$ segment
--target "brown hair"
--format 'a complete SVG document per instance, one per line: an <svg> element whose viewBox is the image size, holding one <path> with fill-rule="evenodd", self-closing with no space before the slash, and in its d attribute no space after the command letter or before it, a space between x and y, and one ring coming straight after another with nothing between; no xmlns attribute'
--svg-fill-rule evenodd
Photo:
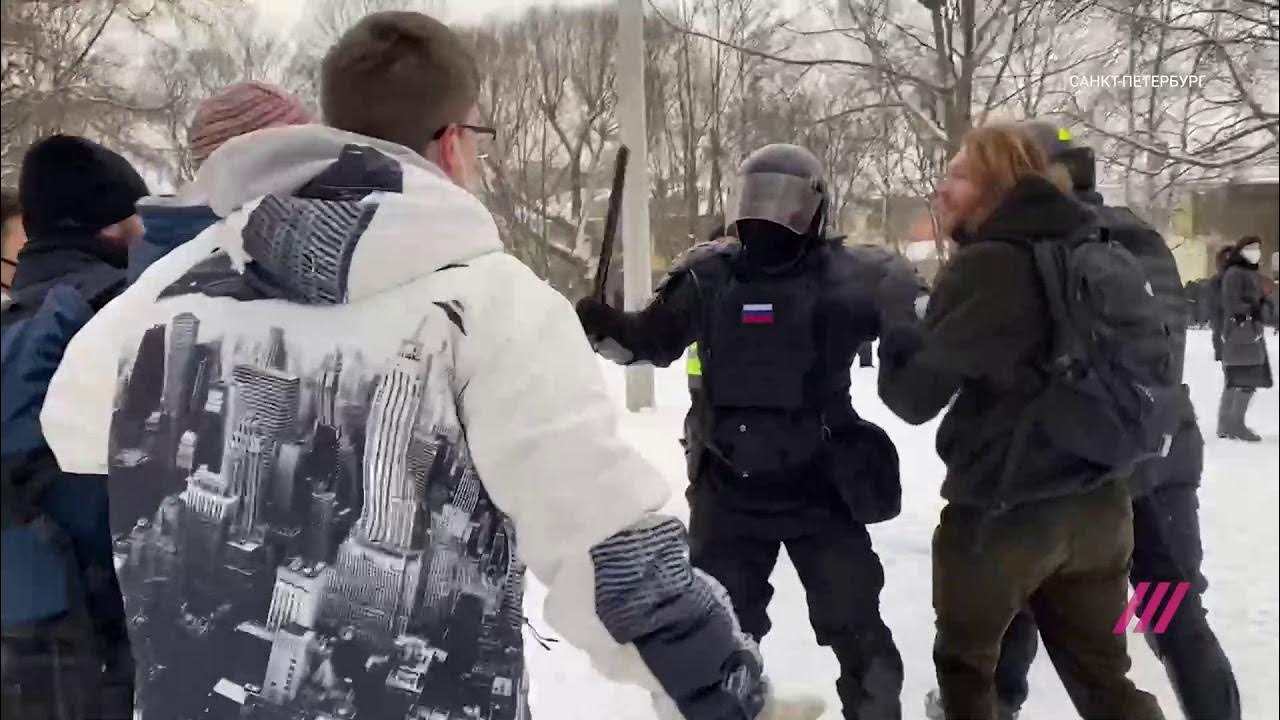
<svg viewBox="0 0 1280 720"><path fill-rule="evenodd" d="M447 26L424 14L400 10L370 14L346 32L327 53L321 67L321 106L326 123L335 128L403 145L419 153L424 150L436 132L452 123L464 122L479 95L479 73L471 53Z"/></svg>
<svg viewBox="0 0 1280 720"><path fill-rule="evenodd" d="M1234 245L1227 245L1218 248L1214 255L1214 262L1216 270L1221 271L1226 267L1234 251Z"/></svg>
<svg viewBox="0 0 1280 720"><path fill-rule="evenodd" d="M971 129L963 138L962 147L974 170L978 183L989 190L988 199L975 217L969 219L969 223L975 226L990 213L1018 182L1028 176L1044 177L1065 193L1070 193L1072 181L1066 168L1059 164L1051 164L1032 134L1023 126L1012 124L994 124Z"/></svg>

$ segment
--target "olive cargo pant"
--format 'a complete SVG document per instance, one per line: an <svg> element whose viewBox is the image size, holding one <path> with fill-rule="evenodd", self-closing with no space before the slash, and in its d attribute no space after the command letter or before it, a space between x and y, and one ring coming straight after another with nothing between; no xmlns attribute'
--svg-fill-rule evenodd
<svg viewBox="0 0 1280 720"><path fill-rule="evenodd" d="M1201 572L1203 553L1200 536L1196 487L1188 483L1162 487L1134 501L1135 548L1130 580L1135 585L1140 582L1188 582L1192 585L1164 633L1145 633L1143 637L1162 660L1187 720L1240 720L1242 714L1238 687L1229 661L1208 622L1203 596L1209 584ZM1036 653L1037 639L1034 619L1025 611L1012 623L1006 635L995 681L1000 700L1017 709L1027 698L1026 678Z"/></svg>
<svg viewBox="0 0 1280 720"><path fill-rule="evenodd" d="M1113 634L1113 627L1127 604L1129 562L1133 547L1132 508L1125 484L1115 481L1078 496L1027 504L986 520L979 509L950 505L944 509L933 542L933 597L938 622L934 659L947 720L994 720L997 716L995 673L1006 629L1023 606L1031 608L1047 650L1083 720L1164 720L1153 696L1138 690L1126 676L1130 666L1125 634Z"/></svg>

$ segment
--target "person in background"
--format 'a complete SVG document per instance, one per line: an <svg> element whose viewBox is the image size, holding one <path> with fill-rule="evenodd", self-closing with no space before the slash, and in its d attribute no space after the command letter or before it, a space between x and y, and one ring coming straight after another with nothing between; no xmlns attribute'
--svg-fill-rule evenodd
<svg viewBox="0 0 1280 720"><path fill-rule="evenodd" d="M1205 304L1207 305L1206 314L1209 318L1215 361L1221 363L1222 357L1223 310L1222 301L1222 278L1229 265L1230 260L1234 251L1234 247L1228 246L1219 249L1215 255L1215 274L1207 281L1205 291L1206 295ZM1222 414L1223 407L1220 407L1219 425L1224 424Z"/></svg>
<svg viewBox="0 0 1280 720"><path fill-rule="evenodd" d="M1184 285L1186 313L1189 327L1204 327L1205 309L1203 303L1203 294L1202 281L1194 280Z"/></svg>
<svg viewBox="0 0 1280 720"><path fill-rule="evenodd" d="M1273 376L1266 346L1264 325L1266 294L1259 266L1262 256L1262 242L1257 236L1246 236L1235 245L1221 277L1222 331L1222 358L1225 380L1220 406L1218 434L1220 438L1259 443L1261 437L1246 425L1246 416L1256 390L1273 387Z"/></svg>
<svg viewBox="0 0 1280 720"><path fill-rule="evenodd" d="M1271 275L1265 289L1266 296L1264 303L1264 321L1266 325L1274 330L1280 329L1280 282L1277 278L1277 265L1280 265L1280 254L1273 253L1271 257Z"/></svg>
<svg viewBox="0 0 1280 720"><path fill-rule="evenodd" d="M10 300L10 291L17 265L17 257L27 240L21 217L21 205L16 191L5 188L0 193L0 257L3 266L0 270L0 282L3 302L6 307Z"/></svg>
<svg viewBox="0 0 1280 720"><path fill-rule="evenodd" d="M0 361L4 502L3 559L3 717L79 720L131 720L133 709L133 667L122 602L114 571L105 477L99 474L78 475L59 467L39 423L48 386L72 337L86 322L124 289L128 248L144 233L135 203L148 192L144 181L125 158L84 138L60 135L39 141L26 153L20 174L19 198L28 241L19 254L10 304L0 317L4 350ZM72 413L89 409L82 398L67 398ZM107 371L115 365L114 358L99 355L94 361Z"/></svg>
<svg viewBox="0 0 1280 720"><path fill-rule="evenodd" d="M947 411L938 432L937 448L948 470L940 492L947 501L933 538L933 594L937 633L933 652L945 720L994 720L1012 717L1014 709L1000 706L995 675L1006 630L1028 605L1080 716L1113 720L1163 720L1156 698L1137 689L1127 677L1130 665L1125 636L1111 630L1127 604L1129 562L1133 548L1132 510L1127 483L1065 450L1040 427L1055 410L1043 410L1039 401L1049 387L1044 366L1053 338L1053 321L1030 243L1085 242L1097 235L1097 217L1069 195L1071 182L1059 173L1051 181L1048 161L1029 133L1017 125L971 129L949 166L935 198L942 229L959 247L938 274L920 326L900 326L880 339L880 394L888 407L909 423L922 424Z"/></svg>
<svg viewBox="0 0 1280 720"><path fill-rule="evenodd" d="M188 136L189 151L192 162L197 172L211 154L231 139L265 128L311 123L310 114L299 100L281 88L257 80L230 85L199 103ZM132 283L156 260L194 237L218 220L194 186L188 185L172 196L150 196L140 201L139 210L146 227L144 239L131 248L129 260L129 279Z"/></svg>
<svg viewBox="0 0 1280 720"><path fill-rule="evenodd" d="M1130 583L1189 583L1190 588L1165 632L1143 634L1155 654L1162 661L1187 720L1241 720L1240 695L1229 659L1209 624L1203 600L1209 584L1201 572L1203 549L1200 529L1198 492L1203 466L1204 442L1189 395L1180 426L1165 457L1147 460L1130 486L1133 493L1133 557L1129 575ZM1070 177L1074 196L1095 212L1108 231L1108 237L1123 246L1142 263L1150 287L1168 313L1167 323L1173 343L1177 383L1181 383L1186 340L1181 281L1175 258L1161 234L1127 208L1105 205L1095 188L1095 158L1090 147L1073 142L1061 129L1044 122L1026 124L1050 162L1051 170L1063 171ZM1018 614L1006 632L996 673L996 692L1004 708L1020 709L1028 694L1027 677L1037 649L1036 622L1028 610Z"/></svg>
<svg viewBox="0 0 1280 720"><path fill-rule="evenodd" d="M738 169L734 206L725 218L736 230L738 241L723 239L695 246L676 262L645 308L627 313L586 298L576 305L583 328L599 353L620 364L675 362L696 342L702 382L688 438L691 563L726 586L745 632L760 640L770 631L771 577L784 544L806 591L810 620L820 645L832 649L841 669L835 685L847 720L899 720L903 663L879 607L885 573L865 525L896 516L901 502L896 451L884 431L862 420L852 407L850 370L858 345L895 324L914 322L914 302L924 286L909 263L878 247L847 248L828 234L829 199L822 165L809 150L795 145L774 144L751 153Z"/></svg>
<svg viewBox="0 0 1280 720"><path fill-rule="evenodd" d="M817 720L825 703L774 691L756 645L739 630L723 587L690 565L683 523L661 513L670 495L666 479L619 435L617 406L568 301L505 251L493 219L479 199L482 151L497 131L480 123L480 73L466 44L449 27L422 13L397 11L369 14L344 33L326 53L319 71L324 124L264 129L233 141L207 159L195 181L223 221L159 261L73 343L53 383L42 419L52 447L66 466L110 471L111 523L126 547L118 571L138 651L140 720L171 720L208 714L228 684L255 684L283 716L402 720L409 700L427 714L521 720L528 716L523 604L525 565L544 583L549 624L612 678L648 689L663 720ZM253 669L234 653L208 651L247 643L269 659ZM419 662L431 662L431 677L423 681ZM261 632L241 633L241 618Z"/></svg>

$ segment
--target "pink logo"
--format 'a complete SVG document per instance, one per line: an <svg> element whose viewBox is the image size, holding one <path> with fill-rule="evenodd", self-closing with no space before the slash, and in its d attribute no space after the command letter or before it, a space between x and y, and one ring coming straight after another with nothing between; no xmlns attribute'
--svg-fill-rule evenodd
<svg viewBox="0 0 1280 720"><path fill-rule="evenodd" d="M1173 583L1167 582L1155 583L1155 590L1148 601L1134 630L1135 633L1146 633L1160 608L1161 604ZM1138 611L1153 583L1143 581L1137 584L1134 595L1130 599L1124 611L1113 629L1114 634L1125 634L1130 622ZM1184 581L1176 584L1172 595L1151 632L1161 634L1165 632L1190 587L1190 582Z"/></svg>

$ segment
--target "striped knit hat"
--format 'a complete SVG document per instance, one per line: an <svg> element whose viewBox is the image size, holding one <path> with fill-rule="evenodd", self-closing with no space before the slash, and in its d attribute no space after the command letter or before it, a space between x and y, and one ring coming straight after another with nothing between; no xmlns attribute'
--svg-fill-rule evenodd
<svg viewBox="0 0 1280 720"><path fill-rule="evenodd" d="M282 89L262 82L250 81L231 85L199 104L189 134L190 154L198 167L219 147L232 138L269 127L305 124L311 121L310 115L300 101Z"/></svg>

